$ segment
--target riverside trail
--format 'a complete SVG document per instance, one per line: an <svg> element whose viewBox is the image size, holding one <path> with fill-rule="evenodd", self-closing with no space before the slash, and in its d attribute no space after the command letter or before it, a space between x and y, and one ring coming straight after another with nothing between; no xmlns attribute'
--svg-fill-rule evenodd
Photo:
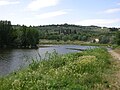
<svg viewBox="0 0 120 90"><path fill-rule="evenodd" d="M120 90L120 54L118 53L114 50L108 50L109 54L110 53L114 60L113 63L114 67L116 67L116 69L112 76L112 78L110 80L112 87L111 85L112 89L109 90Z"/></svg>
<svg viewBox="0 0 120 90"><path fill-rule="evenodd" d="M107 51L111 54L114 59L120 60L120 54L119 54L116 52L112 50Z"/></svg>

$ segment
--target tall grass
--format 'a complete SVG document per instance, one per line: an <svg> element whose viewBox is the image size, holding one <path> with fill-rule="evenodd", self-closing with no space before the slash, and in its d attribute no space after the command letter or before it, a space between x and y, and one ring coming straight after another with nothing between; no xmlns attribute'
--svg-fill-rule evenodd
<svg viewBox="0 0 120 90"><path fill-rule="evenodd" d="M49 59L39 62L33 61L33 63L29 65L30 66L26 69L12 74L8 76L4 77L0 79L0 90L99 90L105 88L109 88L109 84L108 83L105 79L104 76L106 73L108 68L111 66L110 57L106 49L97 48L96 49L92 49L87 51L85 51L78 53L69 54L63 55L58 55L55 51L53 55L48 55L49 57Z"/></svg>

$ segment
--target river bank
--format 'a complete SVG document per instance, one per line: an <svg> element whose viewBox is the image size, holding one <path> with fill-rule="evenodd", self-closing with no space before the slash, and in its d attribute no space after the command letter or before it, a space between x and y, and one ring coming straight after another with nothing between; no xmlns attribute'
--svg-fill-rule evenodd
<svg viewBox="0 0 120 90"><path fill-rule="evenodd" d="M26 65L27 65L32 62L32 59L36 60L36 59L40 61L41 60L45 58L46 53L51 53L55 51L59 54L64 54L76 52L81 52L79 51L93 48L97 48L94 46L88 46L72 45L41 45L43 46L39 45L41 46L37 49L0 49L0 77L1 75L3 76L8 74L12 72L20 69L26 67Z"/></svg>
<svg viewBox="0 0 120 90"><path fill-rule="evenodd" d="M49 55L49 59L48 60L44 60L39 62L33 61L33 63L29 65L29 67L21 71L17 72L14 73L2 78L0 78L0 85L1 85L0 89L3 90L13 89L18 90L28 89L33 90L50 90L63 89L67 89L72 90L70 89L89 90L95 90L99 89L103 90L111 88L110 87L110 85L108 81L107 82L107 77L112 71L111 59L110 55L107 51L107 50L99 48L95 48L97 49L93 49L81 52L63 55L59 55L55 52L51 55Z"/></svg>
<svg viewBox="0 0 120 90"><path fill-rule="evenodd" d="M61 41L53 40L40 40L38 47L40 45L48 45L46 44L51 45L77 45L90 46L111 46L111 44L106 44L94 43L90 42L78 41L79 40L73 41L69 41L71 40L66 41L60 40Z"/></svg>

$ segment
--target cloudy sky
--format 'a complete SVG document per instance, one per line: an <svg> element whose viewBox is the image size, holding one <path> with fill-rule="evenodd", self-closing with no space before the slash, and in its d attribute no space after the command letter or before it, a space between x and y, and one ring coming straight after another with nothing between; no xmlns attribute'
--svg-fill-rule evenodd
<svg viewBox="0 0 120 90"><path fill-rule="evenodd" d="M120 27L120 0L0 0L0 20L10 20L12 23L13 24L37 25L41 25L54 24L61 24L65 23L81 25L94 25L112 27Z"/></svg>

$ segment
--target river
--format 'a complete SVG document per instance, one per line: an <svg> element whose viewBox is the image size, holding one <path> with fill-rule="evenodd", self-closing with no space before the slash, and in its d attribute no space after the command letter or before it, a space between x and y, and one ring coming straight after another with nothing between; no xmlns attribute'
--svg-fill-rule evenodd
<svg viewBox="0 0 120 90"><path fill-rule="evenodd" d="M54 51L55 51L59 54L63 54L75 52L79 52L81 51L76 49L85 49L96 48L93 46L87 46L71 45L45 45L43 46L42 46L38 49L3 49L1 50L0 48L0 76L3 76L15 71L16 71L26 66L30 63L31 63L32 59L39 60L40 60L40 55L42 59L45 58L45 54L46 52L51 53Z"/></svg>

